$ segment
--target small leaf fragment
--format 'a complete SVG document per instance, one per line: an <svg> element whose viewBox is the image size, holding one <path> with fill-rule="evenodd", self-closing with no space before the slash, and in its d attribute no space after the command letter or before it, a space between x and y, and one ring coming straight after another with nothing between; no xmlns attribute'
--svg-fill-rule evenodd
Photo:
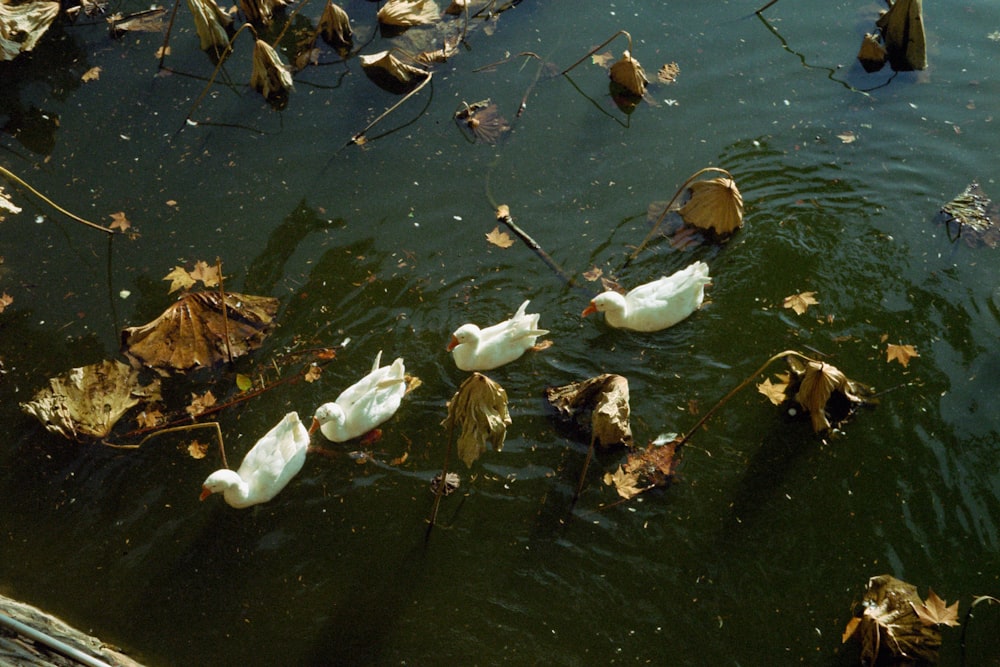
<svg viewBox="0 0 1000 667"><path fill-rule="evenodd" d="M187 270L179 266L175 266L173 270L162 279L171 281L171 285L167 293L172 293L180 289L187 289L194 285L196 282L190 275Z"/></svg>
<svg viewBox="0 0 1000 667"><path fill-rule="evenodd" d="M205 458L208 449L208 445L194 440L187 447L188 454L194 459L201 459Z"/></svg>
<svg viewBox="0 0 1000 667"><path fill-rule="evenodd" d="M783 301L783 307L792 309L799 315L804 314L810 305L816 305L819 303L815 298L816 291L810 291L785 297Z"/></svg>
<svg viewBox="0 0 1000 667"><path fill-rule="evenodd" d="M491 244L504 249L511 247L515 242L513 238L506 232L499 229L497 225L490 233L485 234L487 241Z"/></svg>
<svg viewBox="0 0 1000 667"><path fill-rule="evenodd" d="M900 363L903 367L907 367L911 358L920 356L914 346L903 344L899 345L891 344L887 344L887 363L894 361Z"/></svg>

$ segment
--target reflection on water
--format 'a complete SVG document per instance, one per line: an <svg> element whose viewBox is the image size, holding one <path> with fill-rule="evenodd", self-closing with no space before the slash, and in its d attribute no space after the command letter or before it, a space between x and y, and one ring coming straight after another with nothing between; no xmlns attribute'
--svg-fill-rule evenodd
<svg viewBox="0 0 1000 667"><path fill-rule="evenodd" d="M301 74L285 110L277 113L239 83L249 76L236 63L199 106L199 117L226 125L182 123L205 81L180 75L154 76L158 34L106 41L103 26L68 29L26 62L2 65L6 164L68 208L95 218L123 210L142 235L110 245L21 197L25 213L2 222L0 288L15 299L0 315L0 403L11 433L0 450L4 555L0 562L0 590L57 612L152 664L607 664L612 662L718 664L856 663L857 649L839 638L868 577L887 572L967 606L975 594L996 594L1000 471L997 467L997 255L951 241L933 216L975 177L997 198L987 27L1000 22L993 4L976 1L959 13L926 6L931 47L927 76L866 75L852 60L871 12L836 2L802 12L778 2L762 24L749 5L663 7L626 3L522 3L473 35L422 94L377 126L363 147L346 142L400 98L373 87L353 59ZM218 461L191 459L182 436L162 436L133 453L59 441L15 408L55 373L117 355L119 328L150 320L172 301L163 278L174 266L221 257L229 289L280 298L279 328L252 359L171 385L176 399L266 368L280 353L347 342L316 383L288 383L219 415L230 459L237 459L288 409L307 414L365 372L379 348L422 380L361 463L356 443L311 456L299 476L271 503L242 512L196 500L200 483ZM818 355L882 393L880 405L856 414L838 437L819 437L748 387L686 444L675 484L620 506L601 476L621 463L621 451L597 451L579 502L571 504L588 443L558 427L542 398L542 389L610 371L628 377L636 441L688 430L708 408L772 354L788 347ZM503 451L485 454L442 508L442 524L424 541L432 478L444 461L446 403L464 378L443 348L457 325L505 318L527 298L554 345L489 374L508 391L513 422ZM648 233L647 209L707 164L733 172L746 203L746 225L727 244L679 250L659 241L623 270L625 257ZM597 284L582 275L595 267L631 286L700 260L710 263L713 282L703 308L675 328L649 336L578 317ZM647 72L676 60L681 72L674 84L657 84L628 116L609 98L606 72L591 63L574 68L572 81L553 75L623 27ZM469 142L452 118L462 103L487 99L513 127L497 145ZM577 283L570 287L522 243L503 250L486 242L499 203ZM206 61L182 9L173 41L175 69L202 72ZM392 43L371 28L376 4L358 0L344 4L371 53ZM970 628L970 665L996 658L985 623ZM785 297L809 290L820 302L800 316L781 306ZM906 367L886 360L887 343L914 345L919 353ZM957 636L946 632L943 664L957 664ZM78 81L91 66L103 67L99 81ZM538 56L485 68L529 49Z"/></svg>

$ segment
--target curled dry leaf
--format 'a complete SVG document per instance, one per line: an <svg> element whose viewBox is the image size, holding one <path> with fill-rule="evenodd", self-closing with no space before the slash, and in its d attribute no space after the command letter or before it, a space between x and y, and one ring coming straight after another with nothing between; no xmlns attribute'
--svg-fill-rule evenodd
<svg viewBox="0 0 1000 667"><path fill-rule="evenodd" d="M141 402L160 401L160 385L158 379L145 386L139 385L138 372L122 362L106 360L96 364L72 369L68 373L49 379L49 386L37 392L31 401L20 405L23 411L36 417L48 431L77 441L87 438L99 439L107 436L120 418L131 408Z"/></svg>
<svg viewBox="0 0 1000 667"><path fill-rule="evenodd" d="M562 416L575 419L578 425L590 431L597 443L603 446L622 444L630 446L632 442L630 423L629 387L626 377L613 374L605 374L586 380L559 387L550 387L545 390L546 398Z"/></svg>
<svg viewBox="0 0 1000 667"><path fill-rule="evenodd" d="M470 467L486 450L487 440L491 443L495 451L501 451L506 435L506 430L512 423L507 407L507 393L501 386L482 374L475 372L464 381L448 405L448 415L441 424L447 428L461 428L458 440L458 456Z"/></svg>
<svg viewBox="0 0 1000 667"><path fill-rule="evenodd" d="M0 60L8 61L14 59L18 54L32 50L41 36L46 32L60 10L60 2L37 1L20 3L5 2L0 3Z"/></svg>
<svg viewBox="0 0 1000 667"><path fill-rule="evenodd" d="M850 621L842 638L844 642L856 636L862 644L861 659L862 664L884 664L878 662L880 654L895 660L920 661L926 664L936 664L941 641L941 632L937 624L929 625L924 623L914 608L924 605L917 593L916 587L889 575L879 575L869 579L866 591L860 604L860 612Z"/></svg>
<svg viewBox="0 0 1000 667"><path fill-rule="evenodd" d="M675 82L680 70L678 65L675 61L664 65L657 71L657 79L659 82L668 84Z"/></svg>
<svg viewBox="0 0 1000 667"><path fill-rule="evenodd" d="M644 450L630 452L626 461L614 474L606 474L604 478L605 484L614 486L618 494L625 499L630 499L651 488L668 485L673 478L678 460L677 453L678 439L666 436L658 438L649 444Z"/></svg>
<svg viewBox="0 0 1000 667"><path fill-rule="evenodd" d="M644 93L649 82L642 67L637 60L633 58L627 49L622 56L610 69L610 77L613 82L621 86L637 97L641 97Z"/></svg>
<svg viewBox="0 0 1000 667"><path fill-rule="evenodd" d="M876 24L881 31L887 53L888 60L893 69L897 71L923 70L927 68L926 41L922 13L922 0L896 0L891 5L890 10L879 17Z"/></svg>
<svg viewBox="0 0 1000 667"><path fill-rule="evenodd" d="M186 0L192 14L202 50L212 48L220 52L229 46L229 31L233 20L231 16L226 12L213 0Z"/></svg>
<svg viewBox="0 0 1000 667"><path fill-rule="evenodd" d="M441 12L433 0L389 0L377 13L377 18L380 23L392 26L405 27L430 24L439 20Z"/></svg>
<svg viewBox="0 0 1000 667"><path fill-rule="evenodd" d="M13 297L9 295L5 290L0 296L0 313L4 312L7 306L10 306L14 301Z"/></svg>
<svg viewBox="0 0 1000 667"><path fill-rule="evenodd" d="M689 186L690 198L678 211L686 223L702 229L710 229L722 237L733 233L742 225L744 212L743 198L734 180L726 177L695 181Z"/></svg>
<svg viewBox="0 0 1000 667"><path fill-rule="evenodd" d="M359 59L362 67L366 74L379 86L391 92L398 93L407 92L429 76L429 72L420 68L405 63L398 59L388 50L369 55L361 55Z"/></svg>
<svg viewBox="0 0 1000 667"><path fill-rule="evenodd" d="M917 352L916 348L912 345L900 344L902 345L887 344L887 363L895 360L906 368L911 358L920 356Z"/></svg>
<svg viewBox="0 0 1000 667"><path fill-rule="evenodd" d="M860 63L866 72L873 73L882 69L887 61L887 54L886 50L877 34L867 33L864 37L857 57Z"/></svg>
<svg viewBox="0 0 1000 667"><path fill-rule="evenodd" d="M196 439L188 445L187 450L190 457L194 459L201 459L205 458L208 448L208 444L198 442Z"/></svg>
<svg viewBox="0 0 1000 667"><path fill-rule="evenodd" d="M245 16L248 22L266 26L272 22L275 11L291 4L290 0L238 0L238 5Z"/></svg>
<svg viewBox="0 0 1000 667"><path fill-rule="evenodd" d="M230 348L234 358L259 347L273 328L273 318L279 305L276 298L231 293L226 293L225 314L221 295L217 292L198 292L185 295L155 320L142 326L125 328L122 333L123 352L135 363L150 367L164 375L172 371L184 372L203 366L210 366L227 359ZM225 344L228 330L229 345Z"/></svg>
<svg viewBox="0 0 1000 667"><path fill-rule="evenodd" d="M503 134L510 131L511 127L507 120L500 115L496 105L488 99L470 104L463 103L463 108L454 114L455 122L473 136L476 140L493 145L498 143Z"/></svg>
<svg viewBox="0 0 1000 667"><path fill-rule="evenodd" d="M262 40L256 39L253 53L253 65L250 82L251 87L261 93L263 97L269 101L277 101L286 100L289 93L293 87L293 82L290 68L281 59L275 49Z"/></svg>
<svg viewBox="0 0 1000 667"><path fill-rule="evenodd" d="M963 236L967 244L973 247L984 245L994 248L1000 245L1000 227L997 223L1000 218L1000 206L995 205L982 190L978 183L974 181L952 200L943 206L940 211L940 217L950 228L953 224L957 226L956 236Z"/></svg>
<svg viewBox="0 0 1000 667"><path fill-rule="evenodd" d="M345 10L331 1L327 0L319 22L320 35L326 43L335 49L349 48L353 42L353 33L350 23L350 19Z"/></svg>
<svg viewBox="0 0 1000 667"><path fill-rule="evenodd" d="M865 385L847 378L845 374L831 364L809 360L805 362L793 356L787 358L792 374L785 394L793 396L795 401L810 415L814 431L819 432L838 426L852 414L858 406L875 403L871 398L873 391Z"/></svg>
<svg viewBox="0 0 1000 667"><path fill-rule="evenodd" d="M106 18L108 24L111 37L117 39L130 32L159 32L165 29L165 17L168 11L162 7L153 7L153 8L133 13L123 16L117 13Z"/></svg>

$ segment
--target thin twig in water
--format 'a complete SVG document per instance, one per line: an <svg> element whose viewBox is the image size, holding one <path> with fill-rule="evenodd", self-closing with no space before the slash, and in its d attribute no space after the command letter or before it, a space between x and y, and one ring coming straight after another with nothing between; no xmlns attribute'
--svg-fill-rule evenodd
<svg viewBox="0 0 1000 667"><path fill-rule="evenodd" d="M419 85L407 94L395 104L390 107L363 129L352 137L348 145L363 143L366 133L373 127L423 88L432 78L432 72L428 71L427 76Z"/></svg>
<svg viewBox="0 0 1000 667"><path fill-rule="evenodd" d="M15 174L4 167L0 166L0 173L12 181L23 187L56 210L70 218L87 226L109 234L115 234L115 230L96 224L74 214L56 204L43 194L34 188Z"/></svg>

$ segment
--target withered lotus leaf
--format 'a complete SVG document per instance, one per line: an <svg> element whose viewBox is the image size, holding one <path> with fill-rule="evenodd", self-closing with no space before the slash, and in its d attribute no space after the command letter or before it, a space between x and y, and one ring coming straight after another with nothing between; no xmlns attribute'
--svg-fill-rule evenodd
<svg viewBox="0 0 1000 667"><path fill-rule="evenodd" d="M627 49L623 55L610 69L610 77L612 81L620 85L637 97L641 97L644 93L649 82L643 69L637 60L633 58Z"/></svg>
<svg viewBox="0 0 1000 667"><path fill-rule="evenodd" d="M386 25L404 27L429 24L439 20L441 12L433 0L389 0L377 13L377 20L381 23Z"/></svg>
<svg viewBox="0 0 1000 667"><path fill-rule="evenodd" d="M269 100L285 98L294 86L290 69L281 59L273 47L257 38L253 52L253 64L250 83L253 88L262 94L265 99Z"/></svg>
<svg viewBox="0 0 1000 667"><path fill-rule="evenodd" d="M475 372L462 383L448 405L448 415L441 424L447 428L461 428L457 442L458 456L470 467L486 450L488 440L495 451L501 452L506 434L506 430L512 423L507 407L507 393L501 386L482 374Z"/></svg>
<svg viewBox="0 0 1000 667"><path fill-rule="evenodd" d="M887 53L877 34L867 33L864 37L857 57L866 72L872 73L881 70L884 66L887 59Z"/></svg>
<svg viewBox="0 0 1000 667"><path fill-rule="evenodd" d="M139 384L138 371L119 361L106 360L96 364L75 368L64 374L50 379L49 386L37 392L31 401L20 405L23 411L36 417L48 431L78 441L88 438L100 439L108 435L119 419L131 408L141 402L160 401L160 387L158 378L143 387Z"/></svg>
<svg viewBox="0 0 1000 667"><path fill-rule="evenodd" d="M982 190L978 182L973 181L957 196L941 208L940 213L947 225L957 224L957 236L963 236L970 246L985 245L996 248L1000 243L1000 225L996 224L1000 216L1000 206L995 205Z"/></svg>
<svg viewBox="0 0 1000 667"><path fill-rule="evenodd" d="M804 362L794 357L787 357L795 382L789 383L789 391L795 391L794 400L809 414L815 433L825 431L838 424L849 416L855 407L872 402L867 397L872 393L869 387L848 379L845 374L831 364L814 361Z"/></svg>
<svg viewBox="0 0 1000 667"><path fill-rule="evenodd" d="M228 359L226 336L228 330L230 348L234 358L259 347L273 328L273 319L278 307L278 299L227 292L224 313L222 298L218 291L188 293L171 306L155 320L143 326L125 328L122 333L123 352L135 363L150 367L165 375L172 371L184 372Z"/></svg>
<svg viewBox="0 0 1000 667"><path fill-rule="evenodd" d="M876 24L882 32L890 64L895 71L923 70L927 68L926 40L922 14L922 0L895 0L890 9L877 20Z"/></svg>
<svg viewBox="0 0 1000 667"><path fill-rule="evenodd" d="M451 15L458 15L469 10L470 0L452 0L445 11L446 14Z"/></svg>
<svg viewBox="0 0 1000 667"><path fill-rule="evenodd" d="M206 50L212 47L219 51L227 48L229 44L229 36L228 31L234 19L213 0L186 0L192 14L202 50Z"/></svg>
<svg viewBox="0 0 1000 667"><path fill-rule="evenodd" d="M290 0L239 0L238 3L248 21L255 24L268 25L272 22L273 16L275 10L291 4Z"/></svg>
<svg viewBox="0 0 1000 667"><path fill-rule="evenodd" d="M844 642L857 635L862 645L861 664L887 664L878 661L880 654L893 660L906 660L908 665L915 661L921 664L936 664L941 643L941 632L938 625L925 623L915 609L924 605L917 592L916 587L889 575L879 575L869 579L866 590L860 605L861 613L850 620L843 637Z"/></svg>
<svg viewBox="0 0 1000 667"><path fill-rule="evenodd" d="M404 63L387 50L369 55L363 55L359 57L363 70L376 84L392 92L399 93L408 91L429 76L429 72L420 68Z"/></svg>
<svg viewBox="0 0 1000 667"><path fill-rule="evenodd" d="M40 1L17 3L3 1L0 5L0 60L6 61L12 60L20 53L32 50L40 37L45 33L59 12L61 3L56 2Z"/></svg>
<svg viewBox="0 0 1000 667"><path fill-rule="evenodd" d="M743 198L733 179L725 177L695 181L689 186L690 198L678 211L685 222L699 228L712 230L717 234L725 236L731 234L742 225L744 210Z"/></svg>
<svg viewBox="0 0 1000 667"><path fill-rule="evenodd" d="M324 41L332 47L336 49L348 47L352 44L353 33L350 23L350 19L346 11L332 1L328 0L320 19L319 24L320 33Z"/></svg>
<svg viewBox="0 0 1000 667"><path fill-rule="evenodd" d="M610 446L619 444L632 445L632 435L630 424L629 386L626 377L614 374L603 374L593 378L563 386L547 388L545 392L547 400L564 416L582 420L589 416L589 427L597 443L603 446Z"/></svg>

